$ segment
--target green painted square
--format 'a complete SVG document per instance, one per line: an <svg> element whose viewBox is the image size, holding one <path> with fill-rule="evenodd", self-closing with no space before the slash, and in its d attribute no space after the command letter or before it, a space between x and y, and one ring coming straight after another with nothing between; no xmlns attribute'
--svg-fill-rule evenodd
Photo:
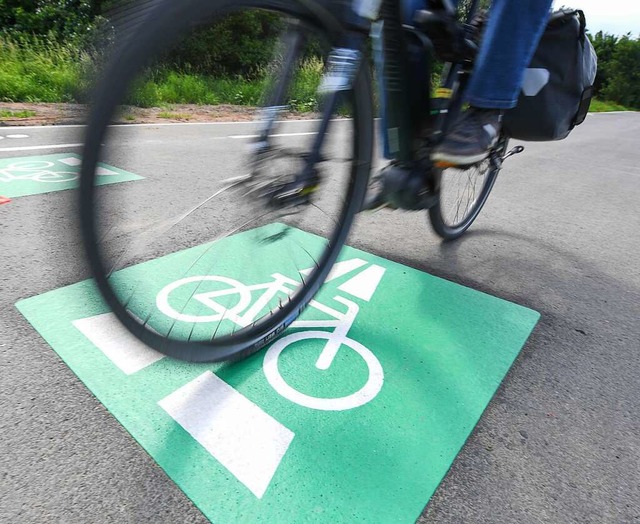
<svg viewBox="0 0 640 524"><path fill-rule="evenodd" d="M346 246L340 255L341 262L360 260L358 267L327 283L317 298L325 313L313 306L305 311L302 320L326 319L327 306L344 313L347 304L356 305L357 317L346 336L370 351L383 370L383 384L378 393L360 406L342 410L320 410L301 405L280 395L265 376L265 359L284 338L245 361L234 365L187 364L162 357L128 376L71 323L108 312L89 280L18 302L17 307L74 372L212 522L414 522L438 486L512 364L539 318L537 312ZM181 388L195 383L209 371L294 435L263 492L258 494L211 453L161 405ZM371 375L359 355L343 344L331 368L321 372L314 365L325 341L317 339L298 342L281 353L277 368L287 384L313 398L345 397L359 389ZM178 252L130 269L158 275L157 291L183 277L203 274L209 245ZM271 234L284 226L276 224L223 239L209 250L213 258L218 249L233 253L236 261L250 254L256 234ZM263 258L274 263L263 275L239 274L233 264L215 272L248 284L270 281L270 275L278 271L278 246L265 244ZM296 241L310 250L322 239L298 230L290 230ZM208 429L234 432L220 421ZM206 408L192 420L206 423ZM367 287L362 275L373 276L374 287ZM285 336L306 331L304 326L290 329ZM185 274L197 257L201 261ZM187 405L194 399L187 394Z"/></svg>
<svg viewBox="0 0 640 524"><path fill-rule="evenodd" d="M0 159L0 195L11 197L17 197L71 189L78 186L79 171L81 159L80 155L72 153L11 158ZM141 179L143 177L103 163L98 163L97 184L104 185Z"/></svg>

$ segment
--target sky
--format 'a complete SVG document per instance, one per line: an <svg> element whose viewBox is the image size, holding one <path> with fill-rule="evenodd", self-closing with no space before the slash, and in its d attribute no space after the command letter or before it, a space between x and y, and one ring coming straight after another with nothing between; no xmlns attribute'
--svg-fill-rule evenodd
<svg viewBox="0 0 640 524"><path fill-rule="evenodd" d="M623 35L630 31L634 37L640 37L640 0L554 0L554 7L565 6L583 10L587 21L587 28L590 33L594 34L600 30L615 35Z"/></svg>

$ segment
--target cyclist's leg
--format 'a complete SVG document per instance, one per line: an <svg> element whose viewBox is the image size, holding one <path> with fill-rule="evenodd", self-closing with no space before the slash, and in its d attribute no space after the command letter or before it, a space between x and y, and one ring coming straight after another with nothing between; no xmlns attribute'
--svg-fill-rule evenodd
<svg viewBox="0 0 640 524"><path fill-rule="evenodd" d="M533 55L544 30L552 0L495 0L492 5L483 40L465 96L472 108L463 114L434 153L433 160L455 164L471 164L483 160L500 136L502 111L515 106L525 70Z"/></svg>
<svg viewBox="0 0 640 524"><path fill-rule="evenodd" d="M481 48L475 64L473 74L466 95L467 99L473 107L509 109L516 105L525 69L530 62L545 28L552 0L494 0L491 9Z"/></svg>

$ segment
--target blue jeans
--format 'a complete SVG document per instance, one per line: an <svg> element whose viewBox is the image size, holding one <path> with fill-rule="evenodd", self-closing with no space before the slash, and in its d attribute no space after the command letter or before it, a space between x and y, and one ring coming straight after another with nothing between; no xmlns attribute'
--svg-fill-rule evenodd
<svg viewBox="0 0 640 524"><path fill-rule="evenodd" d="M509 109L516 105L525 70L530 62L546 25L552 0L493 0L480 51L476 59L473 73L464 98L476 107ZM427 8L428 0L401 0L404 22L410 24L416 10ZM415 81L423 81L419 71L414 71ZM381 56L377 56L379 69L381 64Z"/></svg>
<svg viewBox="0 0 640 524"><path fill-rule="evenodd" d="M552 0L493 0L490 10L488 23L465 97L470 104L477 107L508 109L516 106L525 71L534 54L545 28ZM408 2L415 2L418 0L402 0Z"/></svg>

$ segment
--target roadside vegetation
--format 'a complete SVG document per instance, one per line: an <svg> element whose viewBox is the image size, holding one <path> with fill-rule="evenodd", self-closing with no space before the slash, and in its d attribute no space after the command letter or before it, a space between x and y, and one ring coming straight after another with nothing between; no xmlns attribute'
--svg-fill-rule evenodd
<svg viewBox="0 0 640 524"><path fill-rule="evenodd" d="M119 0L88 1L84 0L0 0L0 102L66 102L85 103L89 100L91 84L97 65L104 60L104 50L109 44L110 25L106 16ZM172 104L208 104L259 105L268 76L263 64L272 52L279 29L278 22L269 14L252 13L228 18L225 23L215 28L200 31L149 69L130 94L127 103L142 107L166 107ZM640 109L640 39L629 36L618 37L600 32L590 37L599 56L599 69L595 87L597 100L592 103L591 111ZM302 112L317 110L316 89L322 68L322 62L312 54L304 59L292 89L290 104L292 110ZM3 118L27 118L32 115L0 113Z"/></svg>
<svg viewBox="0 0 640 524"><path fill-rule="evenodd" d="M23 110L15 111L0 109L0 118L8 118L15 119L28 118L36 116L37 112L30 110Z"/></svg>

